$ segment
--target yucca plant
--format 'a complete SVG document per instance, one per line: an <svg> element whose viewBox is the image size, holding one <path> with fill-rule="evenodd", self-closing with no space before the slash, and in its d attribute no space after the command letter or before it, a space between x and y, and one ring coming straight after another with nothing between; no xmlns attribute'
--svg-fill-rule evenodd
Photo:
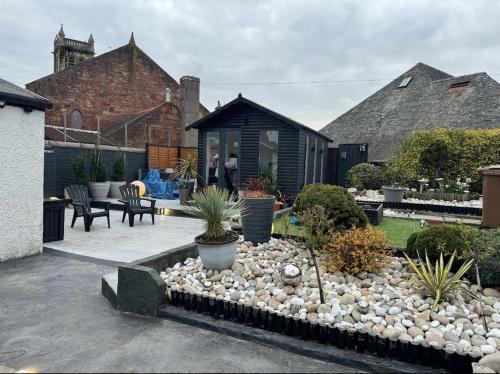
<svg viewBox="0 0 500 374"><path fill-rule="evenodd" d="M179 162L175 169L170 178L173 179L181 179L189 181L197 178L198 176L196 164L195 160L190 156L185 159L179 159Z"/></svg>
<svg viewBox="0 0 500 374"><path fill-rule="evenodd" d="M205 241L218 242L222 239L226 238L227 234L223 226L223 221L227 220L232 217L240 214L244 209L242 200L238 201L236 196L231 194L225 189L220 189L214 186L210 186L201 192L194 193L191 200L187 206L183 207L184 211L205 221L206 225L206 231L202 236Z"/></svg>
<svg viewBox="0 0 500 374"><path fill-rule="evenodd" d="M425 264L421 261L418 265L410 258L405 254L410 266L413 270L415 274L410 279L409 285L421 289L426 293L430 294L434 298L434 302L431 308L433 312L442 299L453 293L462 292L473 298L478 298L472 293L464 286L465 282L462 278L473 264L473 259L462 264L460 268L453 274L450 274L456 254L455 251L447 262L446 267L444 264L443 253L440 254L440 258L436 262L434 267L431 263L426 253L425 255L426 259Z"/></svg>

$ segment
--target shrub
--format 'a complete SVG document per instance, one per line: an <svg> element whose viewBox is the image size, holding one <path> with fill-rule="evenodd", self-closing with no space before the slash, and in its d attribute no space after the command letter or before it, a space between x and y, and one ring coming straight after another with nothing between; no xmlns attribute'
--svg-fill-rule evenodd
<svg viewBox="0 0 500 374"><path fill-rule="evenodd" d="M483 287L496 287L500 286L500 229L485 229L481 230L477 230L478 232L471 241L470 245L473 250L477 252L484 253L484 257L479 259L478 263L481 285ZM475 269L471 269L467 274L467 278L472 281L476 281Z"/></svg>
<svg viewBox="0 0 500 374"><path fill-rule="evenodd" d="M412 258L422 257L423 258L426 252L431 262L433 262L439 259L441 252L446 258L449 257L456 251L461 258L467 253L468 249L465 241L462 237L460 227L453 225L446 225L442 225L432 226L424 230L411 234L407 241L407 246L405 251L408 256Z"/></svg>
<svg viewBox="0 0 500 374"><path fill-rule="evenodd" d="M387 255L391 253L388 241L387 234L381 230L376 230L370 224L365 228L352 228L343 232L337 232L333 233L329 242L322 251L325 258L325 265L328 271L332 272L339 271L351 274L356 274L360 272L372 272L381 268L387 261Z"/></svg>
<svg viewBox="0 0 500 374"><path fill-rule="evenodd" d="M455 258L456 253L453 252L445 267L442 252L433 267L426 253L425 262L422 262L418 265L411 259L407 255L408 262L414 273L409 282L410 287L414 286L426 295L430 296L434 298L434 302L431 308L432 312L444 297L445 298L451 294L462 292L473 298L477 297L467 289L465 281L461 279L465 274L473 265L473 259L462 264L457 271L453 274L451 272Z"/></svg>
<svg viewBox="0 0 500 374"><path fill-rule="evenodd" d="M362 163L352 167L348 172L347 176L347 180L350 186L355 187L359 190L363 190L367 189L376 190L380 189L384 182L384 174L381 168L375 165L366 163Z"/></svg>
<svg viewBox="0 0 500 374"><path fill-rule="evenodd" d="M119 154L114 160L113 162L112 169L112 173L111 180L114 181L120 182L124 180L125 170L125 157L123 154Z"/></svg>
<svg viewBox="0 0 500 374"><path fill-rule="evenodd" d="M304 232L307 244L309 248L314 250L322 248L329 240L329 233L333 228L333 222L328 217L323 206L316 205L301 212L298 217L300 223L304 229Z"/></svg>
<svg viewBox="0 0 500 374"><path fill-rule="evenodd" d="M328 218L333 224L335 230L341 230L348 229L352 227L366 227L368 220L366 215L363 211L356 203L352 195L348 193L346 189L340 186L321 184L311 184L304 187L297 196L294 207L298 214L318 204L323 207Z"/></svg>
<svg viewBox="0 0 500 374"><path fill-rule="evenodd" d="M85 158L81 156L75 158L72 163L72 184L86 185L88 182L88 176L86 170L85 162Z"/></svg>

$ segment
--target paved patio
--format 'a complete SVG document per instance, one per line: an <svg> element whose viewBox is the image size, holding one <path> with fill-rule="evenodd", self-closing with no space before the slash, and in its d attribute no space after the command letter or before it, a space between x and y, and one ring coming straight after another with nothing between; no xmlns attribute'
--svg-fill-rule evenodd
<svg viewBox="0 0 500 374"><path fill-rule="evenodd" d="M136 215L135 227L129 227L127 218L122 224L122 212L116 211L110 211L111 229L107 228L106 218L96 218L89 232L84 232L83 218L78 218L72 230L70 226L73 213L73 209L66 209L65 216L65 237L63 241L45 243L45 247L76 255L117 262L130 262L194 242L195 237L203 232L204 226L201 220L191 218L155 215L155 225L151 225L151 217L146 215L141 223Z"/></svg>

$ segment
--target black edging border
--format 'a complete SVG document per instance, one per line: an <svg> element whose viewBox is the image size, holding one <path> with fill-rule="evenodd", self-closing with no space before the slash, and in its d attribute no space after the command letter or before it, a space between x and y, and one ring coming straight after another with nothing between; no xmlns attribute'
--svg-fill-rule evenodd
<svg viewBox="0 0 500 374"><path fill-rule="evenodd" d="M407 342L357 330L353 328L336 327L322 323L311 322L297 318L283 315L275 312L233 301L228 301L186 292L179 290L170 290L170 301L171 305L219 319L230 321L288 336L333 346L339 349L354 350L358 353L364 353L381 358L388 358L414 364L424 365L454 373L472 373L472 363L478 361L480 357L464 353L452 352L424 343Z"/></svg>
<svg viewBox="0 0 500 374"><path fill-rule="evenodd" d="M362 200L356 200L357 202L366 203L376 203L383 204L383 208L417 211L423 211L439 213L446 213L460 215L467 215L481 217L482 215L482 208L470 207L463 207L448 205L431 204L421 203L395 202L378 201Z"/></svg>
<svg viewBox="0 0 500 374"><path fill-rule="evenodd" d="M353 354L368 354L377 368L375 371L386 371L396 366L396 371L405 371L405 367L398 367L397 362L405 363L457 373L472 373L472 364L481 358L477 355L464 353L452 352L423 343L407 342L357 330L353 328L336 327L322 323L314 323L238 302L208 297L183 291L167 289L167 294L164 289L156 307L154 315L246 339L252 340L304 355L309 356L314 349L310 345L317 345L318 352L315 357L332 362L351 360L348 364L356 366L371 365L360 359L355 361ZM157 281L161 280L159 273L166 267L183 261L188 257L197 257L197 246L194 243L142 259L128 265L131 266L155 270L152 275ZM102 278L102 295L116 308L121 310L115 290ZM332 352L324 348L328 346L341 350L350 358L343 357L341 352ZM308 348L302 348L296 339L307 341ZM255 328L253 332L244 326ZM387 360L395 360L393 366ZM220 323L225 323L225 327L221 328ZM293 336L294 340L286 339Z"/></svg>

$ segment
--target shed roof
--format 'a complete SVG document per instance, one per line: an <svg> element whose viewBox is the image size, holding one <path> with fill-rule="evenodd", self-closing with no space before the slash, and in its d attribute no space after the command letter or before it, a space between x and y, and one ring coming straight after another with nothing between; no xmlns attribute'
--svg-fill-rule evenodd
<svg viewBox="0 0 500 374"><path fill-rule="evenodd" d="M500 127L500 84L483 72L456 77L419 62L413 67L320 130L324 134L331 137L336 145L346 143L369 143L368 162L386 162L393 158L408 135L416 131L440 128L462 129L469 128L491 128ZM405 87L403 82L405 78L412 78Z"/></svg>
<svg viewBox="0 0 500 374"><path fill-rule="evenodd" d="M330 142L332 141L329 137L298 122L278 113L244 97L240 93L237 98L217 109L200 119L186 127L187 131L192 128L199 129L216 119L217 117L238 105L248 105L264 113L277 119L290 126L310 132L323 138Z"/></svg>
<svg viewBox="0 0 500 374"><path fill-rule="evenodd" d="M43 110L51 108L52 104L49 100L30 91L15 85L1 78L0 79L0 101L3 101L8 104L28 108Z"/></svg>

